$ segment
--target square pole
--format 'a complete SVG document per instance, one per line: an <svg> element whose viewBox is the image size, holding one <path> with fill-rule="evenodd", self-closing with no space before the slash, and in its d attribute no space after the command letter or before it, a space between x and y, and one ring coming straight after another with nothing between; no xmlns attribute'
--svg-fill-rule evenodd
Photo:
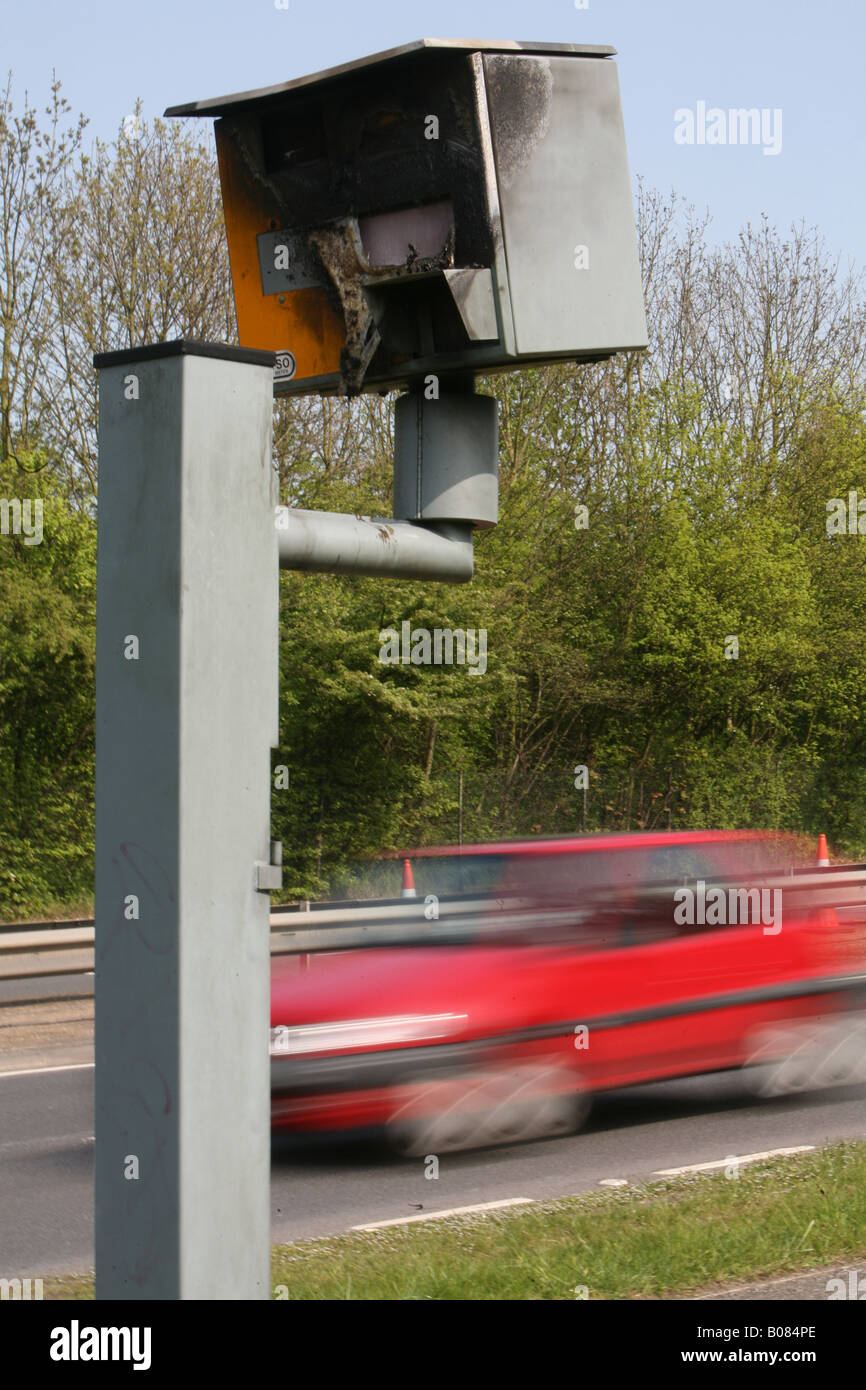
<svg viewBox="0 0 866 1390"><path fill-rule="evenodd" d="M100 355L98 584L96 695L95 1206L96 1296L100 1299L256 1299L269 1297L269 897L257 888L256 861L269 861L270 750L278 740L278 563L271 456L273 354L182 341Z"/></svg>

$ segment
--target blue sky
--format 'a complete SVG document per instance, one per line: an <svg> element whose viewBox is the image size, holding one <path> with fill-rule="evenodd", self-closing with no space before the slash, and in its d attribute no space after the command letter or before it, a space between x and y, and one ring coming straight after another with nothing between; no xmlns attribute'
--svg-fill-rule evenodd
<svg viewBox="0 0 866 1390"><path fill-rule="evenodd" d="M441 0L428 4L396 0L290 0L284 10L273 0L92 0L88 3L0 0L0 72L12 70L18 106L25 87L38 105L45 105L53 67L73 108L90 116L89 135L111 138L140 95L148 118L174 103L273 84L420 37L511 38L613 44L617 49L631 169L664 192L672 188L712 216L711 237L722 242L764 213L782 230L801 220L820 229L830 250L866 268L866 123L862 115L866 45L866 0L715 0L587 0L534 0ZM678 144L674 138L676 110L698 111L699 102L725 111L739 107L766 109L769 133L781 134L781 150L768 156L760 143Z"/></svg>

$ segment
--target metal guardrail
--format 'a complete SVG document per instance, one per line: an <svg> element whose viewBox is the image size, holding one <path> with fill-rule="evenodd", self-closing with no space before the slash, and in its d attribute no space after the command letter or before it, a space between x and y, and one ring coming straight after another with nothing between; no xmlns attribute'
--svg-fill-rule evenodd
<svg viewBox="0 0 866 1390"><path fill-rule="evenodd" d="M271 954L308 956L320 952L366 947L451 942L478 938L480 912L494 912L496 934L526 931L529 921L543 915L546 928L566 927L575 921L575 909L541 908L530 899L513 897L506 900L490 895L456 895L436 899L436 919L427 920L423 898L317 905L306 910L295 907L274 909L270 914ZM0 928L0 981L93 973L94 922L86 919L52 923L26 923ZM847 865L830 868L805 869L760 878L761 887L780 888L788 898L815 895L820 907L855 914L854 921L866 923L866 865ZM673 884L648 884L641 891L645 902L671 893ZM730 880L713 879L713 884L725 888L737 886ZM592 907L578 914L578 918L599 905L594 898Z"/></svg>
<svg viewBox="0 0 866 1390"><path fill-rule="evenodd" d="M402 944L425 941L437 934L437 922L426 920L424 898L363 904L316 907L312 912L294 908L273 910L270 915L271 955L307 955L324 951L376 944ZM68 922L21 923L0 928L0 981L93 973L94 965L94 919L82 919ZM463 897L439 900L437 910L446 920L458 913L468 918L482 906L481 900ZM314 918L315 925L307 925Z"/></svg>

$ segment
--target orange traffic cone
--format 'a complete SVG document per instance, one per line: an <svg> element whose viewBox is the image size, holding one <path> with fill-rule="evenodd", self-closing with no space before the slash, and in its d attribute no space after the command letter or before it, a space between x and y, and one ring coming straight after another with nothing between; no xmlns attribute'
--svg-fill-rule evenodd
<svg viewBox="0 0 866 1390"><path fill-rule="evenodd" d="M829 867L830 865L826 835L822 833L819 835L817 867Z"/></svg>
<svg viewBox="0 0 866 1390"><path fill-rule="evenodd" d="M415 898L416 896L413 873L411 863L409 859L405 859L403 869L402 885L401 896L405 898Z"/></svg>

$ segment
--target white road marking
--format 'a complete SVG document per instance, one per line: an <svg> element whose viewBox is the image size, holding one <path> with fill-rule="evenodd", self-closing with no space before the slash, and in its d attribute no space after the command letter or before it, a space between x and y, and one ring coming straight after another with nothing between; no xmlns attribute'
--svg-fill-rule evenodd
<svg viewBox="0 0 866 1390"><path fill-rule="evenodd" d="M742 1156L732 1155L723 1159L707 1163L690 1165L662 1170L654 1170L651 1176L677 1176L693 1173L722 1169L733 1163L740 1165L776 1157L787 1156L814 1151L816 1146L799 1146L749 1154Z"/></svg>
<svg viewBox="0 0 866 1390"><path fill-rule="evenodd" d="M93 1069L94 1062L71 1064L57 1066L5 1071L0 1071L0 1079L11 1077L43 1074L82 1069Z"/></svg>
<svg viewBox="0 0 866 1390"><path fill-rule="evenodd" d="M628 1181L623 1179L604 1179L599 1181L599 1185L609 1187L619 1187L628 1186Z"/></svg>
<svg viewBox="0 0 866 1390"><path fill-rule="evenodd" d="M349 1229L356 1231L370 1231L431 1220L483 1212L520 1205L533 1204L534 1199L517 1197L502 1200L450 1209L441 1210L405 1217L396 1218L375 1223L354 1226Z"/></svg>

